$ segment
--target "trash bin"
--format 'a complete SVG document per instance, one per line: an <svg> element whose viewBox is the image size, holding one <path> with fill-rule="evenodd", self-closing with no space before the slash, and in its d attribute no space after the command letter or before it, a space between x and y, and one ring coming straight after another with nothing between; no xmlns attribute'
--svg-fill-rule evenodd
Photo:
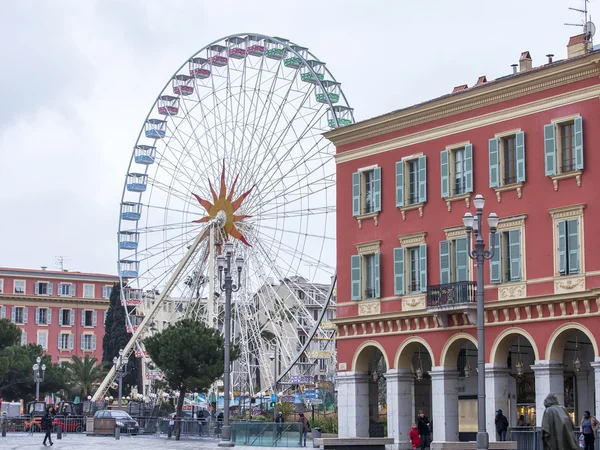
<svg viewBox="0 0 600 450"><path fill-rule="evenodd" d="M312 437L313 439L317 438L321 438L321 428L317 427L313 428L312 429Z"/></svg>

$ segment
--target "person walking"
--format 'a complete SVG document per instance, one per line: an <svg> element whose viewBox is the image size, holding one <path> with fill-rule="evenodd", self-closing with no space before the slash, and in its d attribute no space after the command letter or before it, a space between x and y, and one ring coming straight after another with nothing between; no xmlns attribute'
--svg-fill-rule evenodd
<svg viewBox="0 0 600 450"><path fill-rule="evenodd" d="M284 422L284 418L282 412L279 412L275 420L277 432L277 436L278 440L281 436L283 431Z"/></svg>
<svg viewBox="0 0 600 450"><path fill-rule="evenodd" d="M413 449L419 449L421 440L420 439L418 430L417 425L416 423L412 423L411 429L409 433L409 436L412 446Z"/></svg>
<svg viewBox="0 0 600 450"><path fill-rule="evenodd" d="M508 422L507 417L503 415L503 411L500 409L496 411L495 425L497 433L500 441L506 441L506 436L508 428Z"/></svg>
<svg viewBox="0 0 600 450"><path fill-rule="evenodd" d="M542 420L542 438L544 450L578 450L579 448L573 432L573 425L566 409L559 404L555 394L549 393L544 401L545 409Z"/></svg>
<svg viewBox="0 0 600 450"><path fill-rule="evenodd" d="M431 439L430 438L430 421L421 409L418 414L417 427L418 432L420 440L420 449L424 450L430 446Z"/></svg>
<svg viewBox="0 0 600 450"><path fill-rule="evenodd" d="M597 436L598 422L596 418L591 416L590 411L585 411L580 426L580 431L584 437L584 441L585 445L584 450L594 450L594 442Z"/></svg>
<svg viewBox="0 0 600 450"><path fill-rule="evenodd" d="M51 406L47 408L47 409L44 415L41 420L41 427L45 434L43 444L45 447L48 440L51 447L53 444L51 437L52 428L53 428L54 413L54 408Z"/></svg>
<svg viewBox="0 0 600 450"><path fill-rule="evenodd" d="M298 421L301 425L300 426L300 436L299 445L302 446L306 447L306 442L307 434L310 430L311 432L310 425L308 421L308 420L304 415L304 413L299 413L299 417Z"/></svg>

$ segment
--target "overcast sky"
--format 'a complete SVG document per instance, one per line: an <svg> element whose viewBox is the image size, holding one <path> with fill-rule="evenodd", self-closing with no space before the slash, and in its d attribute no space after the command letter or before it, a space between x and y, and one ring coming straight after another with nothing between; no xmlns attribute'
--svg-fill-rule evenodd
<svg viewBox="0 0 600 450"><path fill-rule="evenodd" d="M65 269L116 273L116 237L120 199L130 154L145 116L166 81L189 56L212 41L231 34L249 32L285 37L307 47L324 62L341 83L358 121L450 92L455 85L474 84L480 74L492 79L510 73L522 50L530 50L535 66L544 63L549 52L559 59L566 57L566 42L580 29L562 25L566 22L583 22L583 15L568 10L568 6L582 8L583 0L343 0L279 0L273 1L203 0L97 0L53 1L1 0L0 27L0 266L35 268L44 265L55 269L57 255L65 255ZM590 2L591 14L600 13L597 0Z"/></svg>

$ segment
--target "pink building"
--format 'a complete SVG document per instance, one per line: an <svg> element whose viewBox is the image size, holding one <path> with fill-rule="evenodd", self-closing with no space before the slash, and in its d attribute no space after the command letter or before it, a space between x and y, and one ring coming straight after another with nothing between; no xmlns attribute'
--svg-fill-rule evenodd
<svg viewBox="0 0 600 450"><path fill-rule="evenodd" d="M35 270L0 267L0 318L8 318L22 330L22 344L40 344L46 353L52 355L54 361L69 360L73 355L83 357L87 355L102 359L102 339L105 332L104 323L113 284L119 281L118 276L101 274L63 271Z"/></svg>

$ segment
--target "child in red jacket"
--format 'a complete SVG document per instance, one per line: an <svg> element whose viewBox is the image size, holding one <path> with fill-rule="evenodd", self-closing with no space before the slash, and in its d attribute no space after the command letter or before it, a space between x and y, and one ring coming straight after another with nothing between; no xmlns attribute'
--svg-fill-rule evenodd
<svg viewBox="0 0 600 450"><path fill-rule="evenodd" d="M409 435L413 450L414 449L416 449L420 447L420 436L419 436L417 427L416 423L412 423L411 429Z"/></svg>

